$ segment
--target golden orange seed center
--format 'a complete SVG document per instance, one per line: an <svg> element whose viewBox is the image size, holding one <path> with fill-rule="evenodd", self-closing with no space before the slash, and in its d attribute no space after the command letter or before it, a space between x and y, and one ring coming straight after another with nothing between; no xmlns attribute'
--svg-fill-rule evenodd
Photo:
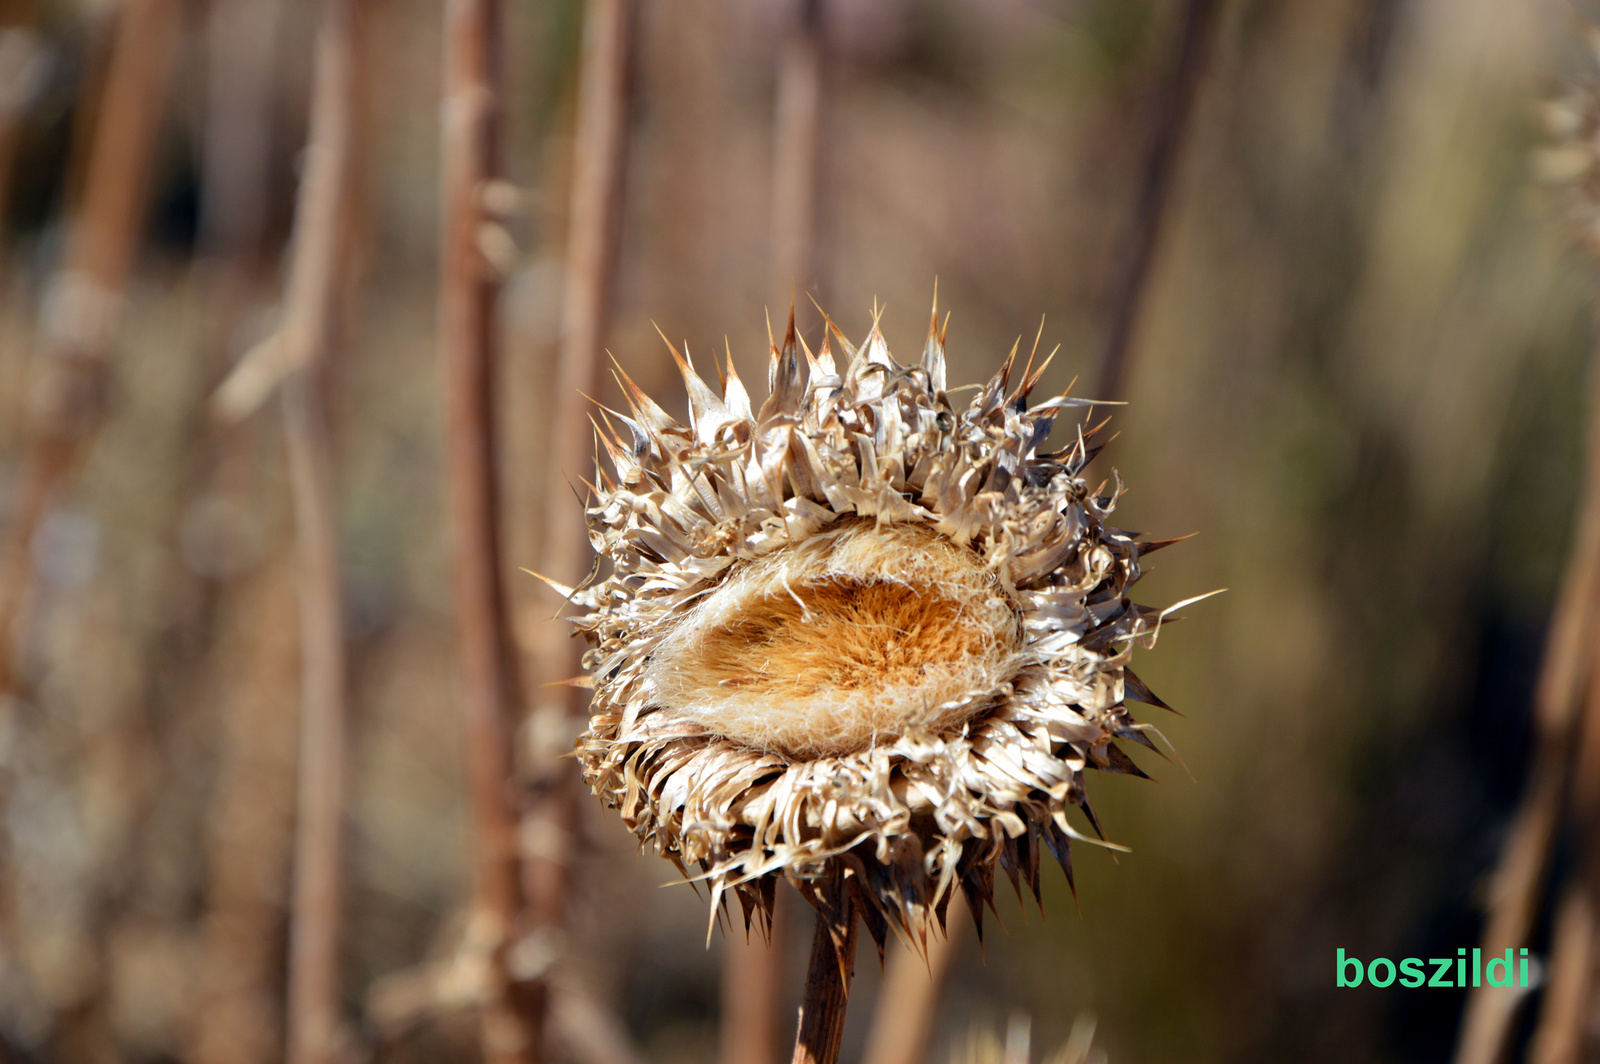
<svg viewBox="0 0 1600 1064"><path fill-rule="evenodd" d="M731 740L799 759L850 753L916 730L941 730L959 724L983 706L981 695L998 687L1014 672L1023 637L1014 609L980 556L922 527L848 519L798 544L743 566L683 616L653 655L647 674L658 704Z"/></svg>

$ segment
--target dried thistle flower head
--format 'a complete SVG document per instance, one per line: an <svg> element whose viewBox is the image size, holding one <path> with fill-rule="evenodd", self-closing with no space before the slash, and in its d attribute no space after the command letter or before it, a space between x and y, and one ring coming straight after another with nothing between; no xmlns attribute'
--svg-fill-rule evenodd
<svg viewBox="0 0 1600 1064"><path fill-rule="evenodd" d="M1126 598L1148 544L1104 524L1121 488L1102 498L1079 474L1095 452L1089 428L1059 453L1039 452L1058 413L1091 405L1065 396L1027 406L1042 373L1031 357L1011 391L1017 351L960 411L946 392L944 338L935 315L920 365L904 366L891 357L876 324L858 349L831 325L815 355L789 330L771 350L770 395L757 410L730 363L720 397L674 349L689 394L690 424L684 427L620 373L633 414L604 413L601 437L615 474L600 473L587 513L598 575L573 594L593 689L592 719L577 748L586 781L641 839L711 888L715 908L732 892L765 929L778 876L788 878L840 930L858 913L881 949L890 925L920 940L959 884L976 916L991 896L997 867L1038 894L1040 850L1048 847L1070 875L1068 807L1079 806L1099 832L1084 791L1085 768L1143 775L1115 741L1151 745L1124 705L1124 695L1160 704L1126 667L1134 640L1153 637L1160 616ZM843 347L843 370L835 363L831 339Z"/></svg>

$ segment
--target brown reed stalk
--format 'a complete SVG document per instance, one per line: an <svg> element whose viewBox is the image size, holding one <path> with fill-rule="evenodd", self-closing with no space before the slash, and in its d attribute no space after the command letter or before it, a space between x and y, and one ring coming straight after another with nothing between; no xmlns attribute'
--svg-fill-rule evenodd
<svg viewBox="0 0 1600 1064"><path fill-rule="evenodd" d="M771 221L773 278L781 298L793 299L797 291L818 294L817 220L823 85L823 0L798 0L781 47L774 107L774 160ZM721 1064L774 1064L778 1060L783 958L788 954L787 905L779 902L767 939L729 937L723 959L722 1014L719 1055Z"/></svg>
<svg viewBox="0 0 1600 1064"><path fill-rule="evenodd" d="M281 709L295 699L293 676L299 658L296 605L288 565L275 560L227 588L219 598L213 654L205 665L204 696L211 699L225 735L205 840L207 884L192 1026L184 1059L199 1064L267 1064L284 1059L280 943L283 939L284 911L275 887L290 876L294 830L295 724Z"/></svg>
<svg viewBox="0 0 1600 1064"><path fill-rule="evenodd" d="M498 288L497 272L479 251L479 234L488 222L482 193L500 174L500 100L498 48L502 32L502 9L498 0L446 0L442 153L442 236L439 329L447 399L446 446L449 521L469 780L476 837L474 928L486 951L482 1027L484 1055L491 1064L534 1064L542 1055L544 1000L538 988L511 975L507 952L522 922L523 896L512 742L518 716L518 680L510 644L507 599L502 577L494 385L497 367L494 304Z"/></svg>
<svg viewBox="0 0 1600 1064"><path fill-rule="evenodd" d="M1588 883L1578 882L1567 887L1558 906L1552 931L1552 945L1539 1021L1529 1048L1529 1064L1579 1064L1590 1057L1585 1054L1596 958L1596 926L1593 900Z"/></svg>
<svg viewBox="0 0 1600 1064"><path fill-rule="evenodd" d="M305 347L294 358L295 370L283 384L282 402L299 563L302 694L294 877L290 921L287 1060L292 1064L331 1064L337 1057L340 1029L340 949L344 846L343 819L346 785L346 666L332 446L318 389L319 372L327 354L339 292L342 239L351 201L358 77L357 0L325 0L317 40L305 176L299 189L286 295L285 322L298 330L292 337Z"/></svg>
<svg viewBox="0 0 1600 1064"><path fill-rule="evenodd" d="M284 383L283 407L299 561L302 690L293 890L291 904L288 986L288 1061L292 1064L330 1064L336 1059L340 1030L340 955L344 851L343 815L346 789L346 670L331 446L325 416L310 369L302 369ZM329 6L348 6L340 0Z"/></svg>
<svg viewBox="0 0 1600 1064"><path fill-rule="evenodd" d="M1111 307L1110 323L1094 397L1107 400L1122 398L1132 347L1163 230L1189 124L1210 50L1221 5L1215 0L1188 0L1184 11L1178 57L1161 91L1142 173L1133 224L1127 236Z"/></svg>
<svg viewBox="0 0 1600 1064"><path fill-rule="evenodd" d="M283 13L280 0L212 0L207 10L205 108L201 153L200 252L203 257L220 259L230 277L226 283L238 286L263 256L271 169L273 101L279 79L278 40Z"/></svg>
<svg viewBox="0 0 1600 1064"><path fill-rule="evenodd" d="M20 25L0 26L0 219L9 201L9 192L24 116L42 84L48 63L41 40L32 30Z"/></svg>
<svg viewBox="0 0 1600 1064"><path fill-rule="evenodd" d="M633 0L591 0L586 6L575 136L562 325L555 372L557 404L547 451L557 475L575 484L592 459L593 432L580 394L597 395L603 379L602 349L617 258L626 147L630 60L636 6ZM579 781L575 765L565 759L571 720L583 717L586 698L583 690L559 684L581 673L580 648L557 624L546 625L535 651L540 694L531 733L560 740L541 743L528 769L534 797L524 821L530 925L553 940L565 921L572 841L578 813ZM565 508L551 507L544 523L540 560L544 572L574 583L589 567L588 537L579 517Z"/></svg>
<svg viewBox="0 0 1600 1064"><path fill-rule="evenodd" d="M821 148L821 131L824 79L823 0L798 0L780 55L776 88L772 219L774 277L787 296L795 290L813 291L817 282L817 209Z"/></svg>
<svg viewBox="0 0 1600 1064"><path fill-rule="evenodd" d="M858 924L847 900L842 937L835 939L836 919L819 911L817 915L795 1045L792 1064L834 1064L838 1061L854 965L858 932Z"/></svg>
<svg viewBox="0 0 1600 1064"><path fill-rule="evenodd" d="M556 376L556 406L552 453L559 474L575 481L593 460L593 440L588 408L573 397L597 394L605 377L603 346L617 256L625 163L630 57L636 10L635 0L589 0L586 8L569 211L566 275ZM550 576L580 575L587 570L587 537L581 522L563 510L564 517L546 521L542 559ZM556 626L547 626L558 631L548 681L576 676L576 643Z"/></svg>
<svg viewBox="0 0 1600 1064"><path fill-rule="evenodd" d="M1600 601L1600 361L1591 365L1585 477L1577 526L1551 624L1535 692L1534 713L1535 736L1528 787L1521 800L1492 881L1488 917L1481 945L1486 958L1526 945L1538 913L1568 790L1580 705L1593 676ZM1519 995L1516 989L1484 986L1472 990L1464 1011L1454 1064L1497 1064L1507 1058Z"/></svg>
<svg viewBox="0 0 1600 1064"><path fill-rule="evenodd" d="M757 934L744 938L729 935L723 958L721 998L722 1015L719 1042L720 1064L776 1064L778 1058L782 985L781 970L788 943L785 918L789 907L785 904L777 907L767 942Z"/></svg>
<svg viewBox="0 0 1600 1064"><path fill-rule="evenodd" d="M1595 908L1600 901L1600 689L1593 681L1593 662L1600 658L1600 627L1591 613L1590 676L1581 717L1573 726L1572 739L1575 743L1567 804L1569 823L1582 846L1577 870L1564 886L1556 909L1549 962L1539 1017L1528 1055L1532 1064L1576 1064L1593 1056L1597 1045L1589 1027L1596 993L1596 967L1600 957L1600 925Z"/></svg>
<svg viewBox="0 0 1600 1064"><path fill-rule="evenodd" d="M952 902L947 912L945 933L928 938L925 958L908 948L898 948L889 962L862 1059L867 1064L921 1064L929 1047L939 999L951 966L970 921L964 903Z"/></svg>
<svg viewBox="0 0 1600 1064"><path fill-rule="evenodd" d="M34 394L16 495L0 546L0 696L14 691L21 622L32 583L31 545L60 485L79 462L103 419L115 321L142 229L155 142L160 128L179 10L176 0L126 0L117 12L107 69L89 137L82 197L72 213L64 262L48 288L43 315L41 356L34 369Z"/></svg>

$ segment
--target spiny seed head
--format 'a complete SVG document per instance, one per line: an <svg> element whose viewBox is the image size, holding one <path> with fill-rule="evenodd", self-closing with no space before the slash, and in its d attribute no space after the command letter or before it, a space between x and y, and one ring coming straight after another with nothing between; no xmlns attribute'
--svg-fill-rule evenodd
<svg viewBox="0 0 1600 1064"><path fill-rule="evenodd" d="M919 365L904 366L892 358L877 327L855 348L830 323L816 354L796 338L792 316L782 344L771 344L768 398L756 409L729 361L720 395L674 350L689 395L690 425L681 425L619 372L632 415L604 411L601 438L615 476L601 472L586 514L592 543L602 560L590 582L572 594L593 689L590 724L576 746L586 781L641 839L712 890L714 913L731 892L766 930L777 877L787 878L842 931L857 911L881 948L890 927L921 942L959 885L977 917L990 902L997 867L1038 894L1041 849L1049 848L1071 878L1068 807L1079 806L1099 832L1083 788L1086 767L1142 775L1115 740L1151 745L1124 705L1124 695L1159 703L1126 667L1134 641L1153 641L1160 615L1126 598L1149 544L1105 525L1121 486L1104 496L1081 477L1096 430L1084 426L1064 451L1040 452L1058 414L1091 406L1063 395L1031 407L1027 398L1044 371L1031 358L1013 388L1017 351L961 410L946 392L944 335L935 318ZM843 347L843 371L835 363L831 340Z"/></svg>

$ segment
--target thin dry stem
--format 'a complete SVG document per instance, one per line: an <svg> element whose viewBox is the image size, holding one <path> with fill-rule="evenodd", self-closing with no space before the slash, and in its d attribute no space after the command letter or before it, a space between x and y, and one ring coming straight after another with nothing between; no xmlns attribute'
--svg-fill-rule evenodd
<svg viewBox="0 0 1600 1064"><path fill-rule="evenodd" d="M199 241L203 255L221 257L230 273L246 271L260 257L267 227L272 145L272 111L280 73L274 60L282 17L281 0L213 0L207 10L205 110L201 154Z"/></svg>
<svg viewBox="0 0 1600 1064"><path fill-rule="evenodd" d="M925 959L906 947L898 948L888 963L884 985L878 1001L863 1058L864 1064L921 1064L929 1047L938 1002L952 963L970 922L965 905L958 902L949 906L945 935L929 935Z"/></svg>
<svg viewBox="0 0 1600 1064"><path fill-rule="evenodd" d="M602 378L602 350L616 261L626 139L631 39L636 14L634 0L591 0L586 9L582 66L576 125L562 329L555 375L556 409L547 454L554 458L555 490L566 491L562 476L575 483L591 456L592 436L586 406L576 400L580 393L597 394ZM531 925L553 936L564 922L571 850L579 798L576 768L561 757L567 753L571 719L582 716L586 694L577 688L548 686L580 673L579 647L553 624L547 626L536 648L536 665L541 693L531 732L542 740L531 768L534 797L524 824L524 838L534 843L527 854L526 886ZM573 581L588 569L588 540L582 524L566 507L551 507L544 524L540 563L543 571Z"/></svg>
<svg viewBox="0 0 1600 1064"><path fill-rule="evenodd" d="M494 270L478 250L478 235L486 220L481 191L499 175L499 114L496 46L502 30L498 0L449 0L445 9L445 90L442 139L443 233L439 322L447 395L448 514L460 659L461 693L475 834L475 922L489 953L482 1028L485 1057L493 1064L532 1064L541 1058L545 1001L537 989L514 981L506 966L507 947L518 924L523 903L512 746L517 714L517 680L509 641L506 597L500 570L500 515L496 471L497 439L494 414L495 332L493 308L497 285Z"/></svg>
<svg viewBox="0 0 1600 1064"><path fill-rule="evenodd" d="M294 677L299 656L295 594L288 565L274 562L223 591L216 614L216 649L206 667L205 689L224 728L216 788L210 804L204 851L208 875L200 957L196 967L194 1026L183 1058L198 1064L265 1064L283 1059L282 975L283 905L272 885L288 881L292 864L296 759L295 721L281 710L295 699Z"/></svg>
<svg viewBox="0 0 1600 1064"><path fill-rule="evenodd" d="M1540 1018L1528 1055L1529 1064L1578 1064L1588 1058L1584 1053L1586 1030L1591 1014L1589 1006L1596 955L1596 926L1593 903L1584 886L1576 883L1568 886L1558 909L1552 933L1552 951Z"/></svg>
<svg viewBox="0 0 1600 1064"><path fill-rule="evenodd" d="M330 1064L336 1058L340 1024L340 944L346 757L346 666L332 446L317 387L320 366L326 356L339 289L340 241L350 198L355 114L357 0L326 0L318 37L306 174L299 191L284 317L303 331L304 357L300 369L284 384L283 409L299 558L302 688L299 781L288 988L289 1064Z"/></svg>
<svg viewBox="0 0 1600 1064"><path fill-rule="evenodd" d="M24 119L27 111L43 84L48 65L40 38L32 31L21 26L0 27L0 206L8 203L10 182L12 178Z"/></svg>
<svg viewBox="0 0 1600 1064"><path fill-rule="evenodd" d="M336 1059L340 1025L340 948L344 842L342 821L346 786L346 672L331 449L324 413L304 370L284 384L283 404L300 563L300 620L302 685L298 798L290 944L288 1006L290 1064L329 1064Z"/></svg>
<svg viewBox="0 0 1600 1064"><path fill-rule="evenodd" d="M822 34L824 10L823 0L799 0L793 21L783 43L778 72L776 93L772 223L774 274L785 298L793 291L814 291L817 284L817 205L820 168L824 54Z"/></svg>
<svg viewBox="0 0 1600 1064"><path fill-rule="evenodd" d="M1595 918L1595 907L1600 898L1600 769L1600 689L1590 680L1581 718L1571 727L1575 748L1572 755L1571 780L1567 801L1571 826L1577 838L1586 840L1577 872L1564 887L1555 918L1547 982L1542 997L1542 1007L1528 1059L1536 1064L1575 1064L1594 1055L1595 1041L1589 1025L1596 984L1596 962L1600 952L1600 929ZM1591 613L1589 649L1591 665L1600 655L1600 629Z"/></svg>
<svg viewBox="0 0 1600 1064"><path fill-rule="evenodd" d="M1160 102L1143 174L1132 230L1128 237L1118 287L1113 298L1110 326L1095 397L1108 400L1121 399L1138 323L1159 246L1184 143L1221 6L1216 0L1188 0L1183 19L1179 56L1169 80L1157 98Z"/></svg>
<svg viewBox="0 0 1600 1064"><path fill-rule="evenodd" d="M844 931L836 938L837 925L835 919L819 911L816 921L792 1064L836 1064L840 1050L858 937L858 924L847 904L843 918Z"/></svg>
<svg viewBox="0 0 1600 1064"><path fill-rule="evenodd" d="M557 399L551 450L557 475L575 483L592 459L593 438L587 406L575 400L580 394L597 395L604 378L603 344L618 249L620 211L626 151L626 122L631 41L636 14L634 0L590 0L586 7L582 69L575 136L564 298L555 392ZM541 561L558 580L587 570L587 539L581 523L564 508L553 508L545 529ZM576 675L576 649L562 633L547 638L540 657L546 682Z"/></svg>
<svg viewBox="0 0 1600 1064"><path fill-rule="evenodd" d="M1591 365L1586 475L1578 524L1546 645L1535 695L1535 742L1529 785L1514 818L1505 850L1494 875L1488 919L1481 946L1486 957L1527 945L1542 897L1563 810L1583 690L1593 672L1596 609L1600 599L1600 371L1600 365ZM1498 1064L1507 1057L1519 995L1516 989L1484 986L1471 991L1464 1013L1454 1063L1459 1064Z"/></svg>
<svg viewBox="0 0 1600 1064"><path fill-rule="evenodd" d="M32 582L31 546L59 485L77 464L103 417L114 320L140 236L155 143L159 131L179 11L175 0L127 0L118 12L109 63L89 143L84 192L71 221L64 264L51 283L44 310L42 359L36 371L34 408L30 411L27 443L4 537L0 541L0 696L14 691L21 620Z"/></svg>
<svg viewBox="0 0 1600 1064"><path fill-rule="evenodd" d="M823 43L824 0L799 0L784 40L779 63L774 116L774 158L771 231L773 279L780 301L803 291L822 296L817 239L822 132L824 52ZM724 956L721 1064L775 1064L779 1051L781 968L789 947L784 921L774 918L769 940L730 938ZM803 314L811 301L800 299Z"/></svg>
<svg viewBox="0 0 1600 1064"><path fill-rule="evenodd" d="M780 892L772 919L770 932L765 940L757 933L728 936L724 953L722 979L722 1013L719 1049L720 1064L777 1064L779 1057L779 1015L782 995L781 962L787 952L790 938L787 927L790 904Z"/></svg>

